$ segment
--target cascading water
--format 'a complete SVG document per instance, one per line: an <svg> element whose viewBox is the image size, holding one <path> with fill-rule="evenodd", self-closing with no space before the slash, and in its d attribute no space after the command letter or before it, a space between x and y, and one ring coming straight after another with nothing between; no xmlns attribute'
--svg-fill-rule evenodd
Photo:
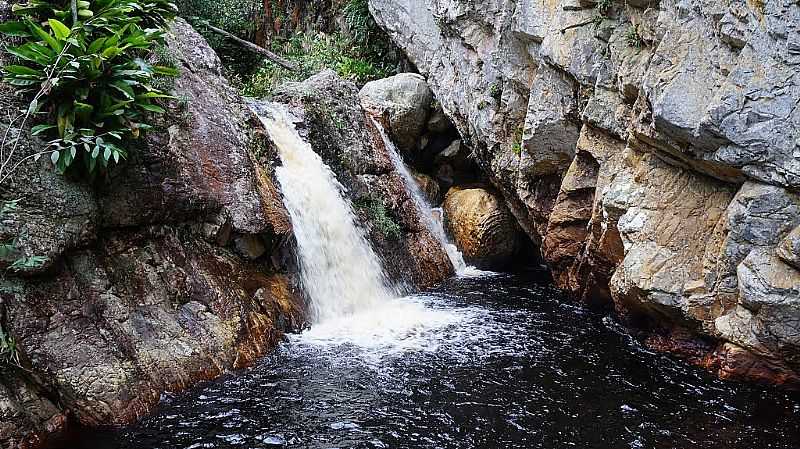
<svg viewBox="0 0 800 449"><path fill-rule="evenodd" d="M316 323L353 314L376 306L396 296L388 284L379 260L355 222L355 217L350 204L341 195L342 188L330 169L297 132L288 113L275 107L270 113L262 115L262 120L278 150L282 165L276 169L276 176L281 186L284 203L289 212L298 246L302 281L311 301L312 320Z"/></svg>
<svg viewBox="0 0 800 449"><path fill-rule="evenodd" d="M396 169L403 179L404 183L414 202L426 227L440 243L445 250L457 274L462 276L470 271L477 271L465 263L462 253L458 249L448 238L443 227L443 210L439 208L432 208L420 187L413 177L394 144L381 124L372 117L372 122L380 133L391 160Z"/></svg>
<svg viewBox="0 0 800 449"><path fill-rule="evenodd" d="M388 351L393 352L429 346L425 332L452 324L462 318L448 311L428 308L419 297L401 298L389 285L379 259L358 226L351 205L342 195L344 188L336 179L334 174L309 144L298 134L290 113L278 105L255 102L250 106L260 117L278 150L283 165L275 169L281 187L284 204L289 212L298 246L301 281L310 299L312 328L298 337L303 344L322 345L349 343L359 347L382 348L367 354L377 357Z"/></svg>

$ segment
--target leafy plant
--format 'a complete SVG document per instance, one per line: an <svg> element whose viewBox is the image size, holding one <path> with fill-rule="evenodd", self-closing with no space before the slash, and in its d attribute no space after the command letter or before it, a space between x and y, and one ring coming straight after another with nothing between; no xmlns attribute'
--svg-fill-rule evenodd
<svg viewBox="0 0 800 449"><path fill-rule="evenodd" d="M613 4L613 0L598 0L596 4L595 3L595 7L599 13L603 16L607 16L610 11Z"/></svg>
<svg viewBox="0 0 800 449"><path fill-rule="evenodd" d="M522 151L523 127L518 127L514 133L514 138L511 149L514 154L518 156L521 155Z"/></svg>
<svg viewBox="0 0 800 449"><path fill-rule="evenodd" d="M624 36L626 42L628 46L633 48L640 49L644 46L644 41L635 25L630 25L626 32Z"/></svg>
<svg viewBox="0 0 800 449"><path fill-rule="evenodd" d="M276 41L271 49L296 65L299 70L293 71L284 68L270 61L265 61L262 67L250 78L244 81L241 91L245 96L262 97L270 95L284 81L296 81L304 79L326 68L333 69L342 77L360 84L390 75L381 66L359 56L359 50L348 37L340 33L329 35L321 33L308 33L298 32L290 39L282 43Z"/></svg>
<svg viewBox="0 0 800 449"><path fill-rule="evenodd" d="M5 81L33 98L25 116L32 115L41 122L32 128L32 134L44 136L48 141L48 148L35 157L47 154L58 171L62 173L80 161L90 175L128 156L128 139L135 139L151 127L148 123L148 114L164 114L164 109L156 103L160 99L174 98L153 86L153 81L162 76L175 77L179 72L173 67L151 64L145 59L152 50L164 42L166 23L176 15L177 7L168 0L109 0L77 1L78 11L71 11L70 1L29 0L28 3L15 5L12 10L21 19L0 24L0 31L21 40L23 44L8 47L7 52L17 57L20 63L3 67Z"/></svg>
<svg viewBox="0 0 800 449"><path fill-rule="evenodd" d="M0 326L0 364L14 365L19 366L20 363L18 351L15 339L11 336Z"/></svg>
<svg viewBox="0 0 800 449"><path fill-rule="evenodd" d="M488 91L488 95L493 98L497 101L500 101L503 92L502 81L499 80L492 83L489 87Z"/></svg>
<svg viewBox="0 0 800 449"><path fill-rule="evenodd" d="M18 237L10 241L0 243L0 260L8 264L6 271L17 271L25 269L37 268L43 265L45 258L40 256L20 256L18 248ZM18 208L19 199L4 202L0 211L0 219L11 213L15 212Z"/></svg>
<svg viewBox="0 0 800 449"><path fill-rule="evenodd" d="M386 237L393 240L397 240L402 236L401 227L390 215L385 205L381 200L371 197L365 197L357 200L354 205L357 208L365 211L370 218L374 226Z"/></svg>

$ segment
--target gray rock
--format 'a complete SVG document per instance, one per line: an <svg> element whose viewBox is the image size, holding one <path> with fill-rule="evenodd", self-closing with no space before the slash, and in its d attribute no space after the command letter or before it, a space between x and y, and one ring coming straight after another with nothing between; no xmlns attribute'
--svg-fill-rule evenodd
<svg viewBox="0 0 800 449"><path fill-rule="evenodd" d="M373 111L380 115L385 115L388 120L388 128L398 149L405 154L412 154L417 148L418 141L425 130L429 117L430 107L433 97L431 91L421 75L409 73L402 73L391 77L366 83L359 94L365 109Z"/></svg>
<svg viewBox="0 0 800 449"><path fill-rule="evenodd" d="M777 251L778 256L785 262L800 270L800 226L798 226L782 241Z"/></svg>
<svg viewBox="0 0 800 449"><path fill-rule="evenodd" d="M776 303L794 304L794 290L780 287L797 267L796 232L786 235L797 226L796 191L800 183L800 8L795 0L765 2L689 0L636 1L613 5L600 20L592 2L519 0L495 3L443 0L369 0L376 19L425 76L482 171L502 195L522 228L534 242L540 243L559 284L581 295L612 296L621 312L637 315L653 327L676 327L725 340L718 353L721 376L800 384L800 376L793 374L791 324L800 316L793 306L777 307ZM749 297L763 295L774 306L768 314L748 309ZM718 327L726 321L729 330L756 326L754 337ZM776 325L774 339L765 347L763 329Z"/></svg>

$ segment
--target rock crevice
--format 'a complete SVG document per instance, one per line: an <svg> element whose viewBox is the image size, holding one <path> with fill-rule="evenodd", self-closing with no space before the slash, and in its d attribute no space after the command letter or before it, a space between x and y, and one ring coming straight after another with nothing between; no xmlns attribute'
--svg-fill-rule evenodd
<svg viewBox="0 0 800 449"><path fill-rule="evenodd" d="M488 3L469 0L369 0L372 14L425 78L486 177L494 184L529 237L538 244L557 284L587 303L614 307L622 317L654 335L672 335L674 342L653 344L680 353L681 341L703 340L707 353L702 363L727 378L743 378L798 386L797 337L800 332L800 303L797 254L797 192L800 187L800 51L800 5L791 0L768 2L681 0L600 3L568 0L502 0Z"/></svg>

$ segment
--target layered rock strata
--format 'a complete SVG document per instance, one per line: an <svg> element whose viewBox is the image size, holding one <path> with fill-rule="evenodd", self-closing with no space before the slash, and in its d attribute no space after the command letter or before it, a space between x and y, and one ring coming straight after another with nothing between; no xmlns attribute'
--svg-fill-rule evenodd
<svg viewBox="0 0 800 449"><path fill-rule="evenodd" d="M369 0L373 15L419 70L480 164L532 240L538 243L557 283L588 303L612 305L629 322L673 342L656 346L678 351L703 339L704 365L729 378L744 378L797 386L800 372L800 274L797 261L798 192L800 177L800 5L791 0L769 2L682 0L612 2L517 0L483 2L468 0Z"/></svg>

